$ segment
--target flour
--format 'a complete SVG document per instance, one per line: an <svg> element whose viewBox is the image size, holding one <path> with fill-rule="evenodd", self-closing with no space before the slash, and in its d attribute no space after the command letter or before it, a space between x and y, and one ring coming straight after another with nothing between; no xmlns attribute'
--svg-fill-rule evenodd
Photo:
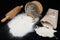
<svg viewBox="0 0 60 40"><path fill-rule="evenodd" d="M18 37L23 37L27 34L31 32L33 32L34 29L33 28L34 24L38 21L38 19L37 17L34 21L33 18L28 16L24 14L20 14L15 17L7 24L10 29L10 31L9 31L13 36ZM45 27L39 27L35 29L36 33L40 36L45 37L53 37L55 32L56 32L58 31Z"/></svg>
<svg viewBox="0 0 60 40"><path fill-rule="evenodd" d="M28 16L24 14L20 14L15 17L7 24L10 29L10 31L9 31L13 36L18 37L22 37L29 33L29 32L33 32L33 25L37 22L34 22L33 18Z"/></svg>
<svg viewBox="0 0 60 40"><path fill-rule="evenodd" d="M45 37L51 37L49 38L54 37L54 33L58 31L48 28L44 27L39 27L35 29L36 33L40 36Z"/></svg>

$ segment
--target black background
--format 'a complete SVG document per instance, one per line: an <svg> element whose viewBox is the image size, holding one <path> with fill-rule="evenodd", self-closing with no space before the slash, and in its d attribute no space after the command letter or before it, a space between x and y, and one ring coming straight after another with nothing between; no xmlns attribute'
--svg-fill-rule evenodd
<svg viewBox="0 0 60 40"><path fill-rule="evenodd" d="M47 38L49 37L46 38L39 36L34 32L32 33L30 33L24 37L23 38L13 37L10 35L8 26L6 24L10 21L7 21L3 23L0 22L0 40L56 40L56 38L52 37L54 38ZM5 14L12 9L18 5L24 5L25 6L26 3L34 0L0 0L0 20L5 17ZM44 16L49 8L55 9L59 10L60 8L59 4L60 6L60 1L58 0L36 0L42 3L40 4L42 4L44 9L42 15ZM58 37L59 39L60 35L60 26L59 28L60 24L60 20L59 22L60 18L59 16L58 18L58 22L57 29L55 29L59 32L55 33L56 37ZM21 12L24 11L24 8L21 10ZM60 17L60 13L59 11L59 15Z"/></svg>

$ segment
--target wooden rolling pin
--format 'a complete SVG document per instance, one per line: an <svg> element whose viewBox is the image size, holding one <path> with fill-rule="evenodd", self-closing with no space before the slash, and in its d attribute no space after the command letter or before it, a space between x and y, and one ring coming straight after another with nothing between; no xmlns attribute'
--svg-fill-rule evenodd
<svg viewBox="0 0 60 40"><path fill-rule="evenodd" d="M5 22L7 19L11 19L22 9L23 5L19 6L16 7L10 11L5 15L6 17L1 20L1 22Z"/></svg>

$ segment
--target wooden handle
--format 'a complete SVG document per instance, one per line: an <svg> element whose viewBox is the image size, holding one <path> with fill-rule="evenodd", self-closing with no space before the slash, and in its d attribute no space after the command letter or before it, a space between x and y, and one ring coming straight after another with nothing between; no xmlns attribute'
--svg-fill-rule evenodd
<svg viewBox="0 0 60 40"><path fill-rule="evenodd" d="M7 16L1 20L1 22L5 22L8 18L9 20L9 16Z"/></svg>

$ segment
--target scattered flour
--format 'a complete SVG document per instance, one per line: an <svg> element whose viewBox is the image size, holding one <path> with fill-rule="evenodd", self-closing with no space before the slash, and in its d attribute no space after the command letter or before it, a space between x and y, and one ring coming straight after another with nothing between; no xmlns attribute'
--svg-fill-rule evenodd
<svg viewBox="0 0 60 40"><path fill-rule="evenodd" d="M13 36L18 37L22 37L29 33L29 32L33 32L33 25L39 20L34 21L33 18L30 17L24 14L20 14L15 17L9 22L7 23L9 24L7 24L10 29L10 31L9 31ZM53 37L54 36L54 32L58 32L57 31L49 28L43 27L37 27L39 28L35 28L36 33L40 36L47 37Z"/></svg>
<svg viewBox="0 0 60 40"><path fill-rule="evenodd" d="M44 37L51 37L49 38L54 37L54 32L58 32L57 31L49 28L43 27L37 27L35 30L38 35Z"/></svg>
<svg viewBox="0 0 60 40"><path fill-rule="evenodd" d="M20 14L15 17L7 24L10 29L10 31L9 31L13 36L18 37L22 37L26 35L28 33L33 31L33 25L37 22L32 22L34 21L33 18L30 17L24 14Z"/></svg>

